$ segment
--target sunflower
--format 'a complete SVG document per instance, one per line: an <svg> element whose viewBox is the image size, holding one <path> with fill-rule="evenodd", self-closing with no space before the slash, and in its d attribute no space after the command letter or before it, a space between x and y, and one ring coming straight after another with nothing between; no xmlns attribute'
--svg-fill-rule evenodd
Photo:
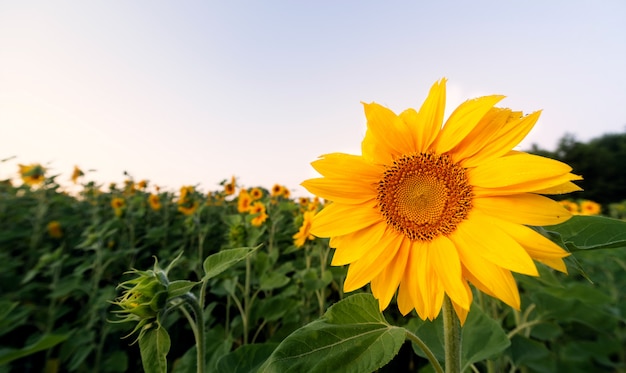
<svg viewBox="0 0 626 373"><path fill-rule="evenodd" d="M533 259L566 273L563 258L569 253L528 226L552 225L564 222L572 216L560 204L540 194L557 194L580 190L572 181L582 179L572 174L569 166L555 160L512 150L533 127L539 116L539 111L528 115L495 106L504 96L488 96L466 101L453 112L443 126L446 80L434 84L420 110L408 109L397 115L389 109L375 103L363 104L368 127L362 143L362 155L335 153L325 155L311 164L323 177L304 181L302 185L312 193L330 201L314 218L311 233L319 237L331 237L330 244L335 250L332 265L349 265L343 290L350 292L370 283L373 295L378 299L381 311L387 308L396 291L398 308L404 316L414 309L422 319L435 319L440 312L445 294L449 297L460 320L464 322L473 299L469 284L519 310L520 297L511 271L533 276L539 275Z"/></svg>
<svg viewBox="0 0 626 373"><path fill-rule="evenodd" d="M153 211L157 211L161 209L162 206L159 195L155 194L150 194L148 198L148 201L150 206Z"/></svg>
<svg viewBox="0 0 626 373"><path fill-rule="evenodd" d="M266 212L266 206L261 202L258 201L253 203L250 207L249 212L252 215L257 215L251 220L251 224L256 227L260 226L266 221L269 216Z"/></svg>
<svg viewBox="0 0 626 373"><path fill-rule="evenodd" d="M271 196L273 197L277 197L282 195L284 187L282 185L278 184L274 184L274 185L271 190Z"/></svg>
<svg viewBox="0 0 626 373"><path fill-rule="evenodd" d="M111 205L113 209L115 214L117 217L121 217L126 206L126 202L125 199L118 197L111 199Z"/></svg>
<svg viewBox="0 0 626 373"><path fill-rule="evenodd" d="M79 168L75 164L71 178L72 182L75 184L78 182L78 178L82 176L84 176L84 172Z"/></svg>
<svg viewBox="0 0 626 373"><path fill-rule="evenodd" d="M231 179L230 183L225 183L224 186L224 194L228 196L229 195L233 195L235 192L236 185L236 181L234 176L232 176Z"/></svg>
<svg viewBox="0 0 626 373"><path fill-rule="evenodd" d="M28 185L32 186L40 184L44 181L45 177L45 173L46 169L38 163L36 164L25 165L19 164L19 172L23 182Z"/></svg>
<svg viewBox="0 0 626 373"><path fill-rule="evenodd" d="M62 231L60 223L58 221L54 220L55 221L51 221L47 224L47 228L49 236L53 238L61 238L63 234Z"/></svg>
<svg viewBox="0 0 626 373"><path fill-rule="evenodd" d="M297 233L293 235L294 243L297 248L304 246L307 240L312 240L315 238L310 232L313 219L315 215L315 211L306 211L303 215L303 221Z"/></svg>
<svg viewBox="0 0 626 373"><path fill-rule="evenodd" d="M576 214L579 212L579 208L578 204L569 200L562 200L558 202L567 210L572 214Z"/></svg>
<svg viewBox="0 0 626 373"><path fill-rule="evenodd" d="M249 193L253 201L255 201L261 199L263 196L263 192L260 188L254 187L256 188L252 188Z"/></svg>
<svg viewBox="0 0 626 373"><path fill-rule="evenodd" d="M584 200L580 202L580 214L583 215L596 215L600 214L601 210L601 205L593 201L588 200Z"/></svg>
<svg viewBox="0 0 626 373"><path fill-rule="evenodd" d="M238 212L242 213L247 212L250 210L250 206L252 201L252 198L246 189L241 189L238 196Z"/></svg>

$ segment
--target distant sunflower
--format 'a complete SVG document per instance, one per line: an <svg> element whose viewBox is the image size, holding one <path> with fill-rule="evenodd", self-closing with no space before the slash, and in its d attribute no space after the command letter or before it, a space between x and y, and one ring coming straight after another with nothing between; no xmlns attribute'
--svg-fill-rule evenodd
<svg viewBox="0 0 626 373"><path fill-rule="evenodd" d="M279 184L274 184L274 185L271 190L271 196L273 197L277 197L282 195L283 191L283 186Z"/></svg>
<svg viewBox="0 0 626 373"><path fill-rule="evenodd" d="M558 202L567 210L572 214L576 214L579 212L579 208L578 204L569 200L562 200Z"/></svg>
<svg viewBox="0 0 626 373"><path fill-rule="evenodd" d="M55 238L61 238L63 234L62 233L61 225L58 221L54 220L55 221L50 221L47 226L48 233L50 237Z"/></svg>
<svg viewBox="0 0 626 373"><path fill-rule="evenodd" d="M75 185L78 181L78 179L84 175L83 171L75 165L73 171L71 178L72 181Z"/></svg>
<svg viewBox="0 0 626 373"><path fill-rule="evenodd" d="M249 212L252 215L257 215L251 219L251 223L253 226L258 227L262 225L266 221L269 216L266 212L266 206L261 202L258 201L253 203L250 207Z"/></svg>
<svg viewBox="0 0 626 373"><path fill-rule="evenodd" d="M116 216L120 218L123 213L125 206L126 208L126 203L125 199L118 197L111 199L111 205L113 209Z"/></svg>
<svg viewBox="0 0 626 373"><path fill-rule="evenodd" d="M37 163L35 164L25 165L19 164L19 172L23 182L30 186L34 186L40 184L44 181L45 177L45 173L46 169L42 166Z"/></svg>
<svg viewBox="0 0 626 373"><path fill-rule="evenodd" d="M148 201L150 206L152 210L157 211L161 209L163 207L162 206L159 195L155 194L150 194L148 198Z"/></svg>
<svg viewBox="0 0 626 373"><path fill-rule="evenodd" d="M572 216L559 203L538 194L557 194L580 190L572 181L581 178L570 173L571 167L558 161L512 150L533 127L539 116L539 111L528 115L493 106L504 96L487 96L467 101L459 106L443 125L445 97L445 79L434 84L420 110L408 109L398 115L376 103L364 104L367 129L362 145L362 155L335 153L325 155L311 164L324 177L307 180L301 184L311 192L330 201L314 218L311 233L319 237L331 237L330 244L335 250L332 265L350 264L343 290L353 291L369 283L381 310L385 309L398 289L397 303L402 315L414 309L422 319L434 319L439 313L446 293L463 324L472 301L470 284L516 309L520 309L520 297L511 271L534 276L538 275L534 259L562 272L567 272L562 258L568 255L562 248L529 227L562 223Z"/></svg>
<svg viewBox="0 0 626 373"><path fill-rule="evenodd" d="M244 189L242 189L239 194L238 197L238 212L242 213L247 212L250 210L250 205L252 201L252 198L248 192Z"/></svg>
<svg viewBox="0 0 626 373"><path fill-rule="evenodd" d="M593 201L588 200L584 200L580 202L580 214L583 215L597 215L601 213L601 205Z"/></svg>
<svg viewBox="0 0 626 373"><path fill-rule="evenodd" d="M230 183L228 183L224 184L224 194L228 196L228 195L232 195L235 193L236 183L236 181L234 175L231 179Z"/></svg>
<svg viewBox="0 0 626 373"><path fill-rule="evenodd" d="M260 199L263 197L263 193L261 189L254 187L256 188L252 188L249 193L253 201L255 201Z"/></svg>
<svg viewBox="0 0 626 373"><path fill-rule="evenodd" d="M313 219L315 215L315 211L306 211L303 215L303 221L297 233L293 235L294 243L295 247L303 247L307 240L313 240L315 237L310 233Z"/></svg>

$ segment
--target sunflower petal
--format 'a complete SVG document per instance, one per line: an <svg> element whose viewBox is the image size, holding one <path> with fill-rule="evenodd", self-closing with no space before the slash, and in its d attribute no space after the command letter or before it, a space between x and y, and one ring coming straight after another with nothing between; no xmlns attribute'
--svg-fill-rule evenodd
<svg viewBox="0 0 626 373"><path fill-rule="evenodd" d="M466 251L471 249L474 255L485 259L496 265L516 272L533 276L537 276L538 274L535 264L530 256L523 247L510 236L499 226L495 224L492 219L478 212L473 212L470 217L457 227L457 229L450 237L460 251L462 246Z"/></svg>
<svg viewBox="0 0 626 373"><path fill-rule="evenodd" d="M464 250L459 252L464 268L464 276L475 286L481 291L502 301L515 309L519 310L521 303L518 289L514 278L510 271L489 262Z"/></svg>
<svg viewBox="0 0 626 373"><path fill-rule="evenodd" d="M313 219L311 230L311 234L320 237L327 237L345 235L363 229L381 221L380 213L376 207L376 201L369 201L361 204L353 205L349 205L337 203L332 203L324 207ZM346 220L346 216L351 217Z"/></svg>
<svg viewBox="0 0 626 373"><path fill-rule="evenodd" d="M368 128L362 144L362 152L364 157L376 163L388 164L392 161L394 157L398 157L404 154L415 152L411 139L408 128L404 121L391 110L376 103L367 104L363 103L367 120L367 124Z"/></svg>
<svg viewBox="0 0 626 373"><path fill-rule="evenodd" d="M411 109L406 111L401 114L401 118L405 121L409 130L413 135L415 150L417 152L427 152L439 133L442 127L445 109L446 91L446 79L441 79L432 86L426 99L417 113Z"/></svg>
<svg viewBox="0 0 626 373"><path fill-rule="evenodd" d="M435 142L435 149L437 153L442 154L448 152L463 140L475 127L480 121L493 107L496 103L502 100L505 96L493 95L466 101L457 107L448 119L441 132Z"/></svg>
<svg viewBox="0 0 626 373"><path fill-rule="evenodd" d="M347 292L353 291L364 286L374 278L386 267L396 254L404 237L397 234L387 234L374 246L363 256L358 260L350 264L344 283L344 291Z"/></svg>
<svg viewBox="0 0 626 373"><path fill-rule="evenodd" d="M369 184L360 179L338 179L325 177L327 178L315 178L306 180L301 183L302 186L312 193L327 200L343 204L360 204L372 200L376 197L376 188L375 184Z"/></svg>
<svg viewBox="0 0 626 373"><path fill-rule="evenodd" d="M492 159L482 163L478 166L467 170L467 174L471 184L477 186L485 188L496 188L509 187L522 184L529 189L540 189L563 183L564 181L558 180L554 185L546 184L546 180L557 177L561 175L570 175L571 167L564 163L551 159L535 155L524 153ZM533 183L537 183L537 186L533 188Z"/></svg>
<svg viewBox="0 0 626 373"><path fill-rule="evenodd" d="M384 172L384 167L367 162L362 156L342 153L331 153L323 155L318 159L311 163L314 169L322 175L328 177L346 179L357 179L369 182L377 182Z"/></svg>
<svg viewBox="0 0 626 373"><path fill-rule="evenodd" d="M388 306L396 291L401 280L403 274L406 270L406 265L409 252L411 248L411 241L405 238L392 261L383 269L379 275L372 280L371 285L372 293L379 301L379 307L381 312Z"/></svg>
<svg viewBox="0 0 626 373"><path fill-rule="evenodd" d="M381 240L386 228L386 222L380 222L374 224L366 229L362 229L358 231L345 235L331 237L329 245L335 249L331 265L338 266L348 264L357 260L362 256Z"/></svg>
<svg viewBox="0 0 626 373"><path fill-rule="evenodd" d="M446 236L441 236L430 242L429 259L436 272L438 277L442 283L445 291L453 302L465 309L469 309L470 305L470 301L466 289L463 284L460 260L455 246Z"/></svg>
<svg viewBox="0 0 626 373"><path fill-rule="evenodd" d="M498 196L479 198L473 200L474 209L498 218L520 224L537 226L554 225L564 222L570 218L571 214L566 210L557 202L546 197L533 194L525 193L516 195L504 196Z"/></svg>
<svg viewBox="0 0 626 373"><path fill-rule="evenodd" d="M464 167L473 167L479 165L488 160L499 157L506 154L512 149L519 144L535 125L540 115L539 111L530 114L521 118L509 120L482 148L472 156L462 162Z"/></svg>

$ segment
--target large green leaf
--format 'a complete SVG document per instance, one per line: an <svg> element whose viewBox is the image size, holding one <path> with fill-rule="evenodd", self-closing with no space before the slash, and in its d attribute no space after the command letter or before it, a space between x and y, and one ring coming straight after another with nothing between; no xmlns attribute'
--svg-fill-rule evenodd
<svg viewBox="0 0 626 373"><path fill-rule="evenodd" d="M370 294L356 294L344 299L329 308L323 317L299 329L284 339L258 372L329 372L333 371L348 372L371 372L387 364L398 352L406 337L406 329L389 325L379 311L377 300Z"/></svg>
<svg viewBox="0 0 626 373"><path fill-rule="evenodd" d="M66 340L69 336L69 334L45 334L32 344L19 349L3 349L0 353L0 365L6 364L12 361L50 348Z"/></svg>
<svg viewBox="0 0 626 373"><path fill-rule="evenodd" d="M261 246L260 245L253 248L249 247L245 247L223 250L217 253L211 255L206 258L203 264L205 274L202 280L205 281L218 275L249 255Z"/></svg>
<svg viewBox="0 0 626 373"><path fill-rule="evenodd" d="M168 334L164 327L159 326L159 327L151 329L142 334L139 339L139 344L144 371L147 373L167 373L167 354L169 351L171 342Z"/></svg>
<svg viewBox="0 0 626 373"><path fill-rule="evenodd" d="M243 345L236 350L224 356L218 360L217 367L217 372L242 373L247 373L256 372L261 364L263 364L265 361L277 347L278 343L266 343L262 344L255 344Z"/></svg>
<svg viewBox="0 0 626 373"><path fill-rule="evenodd" d="M564 245L572 251L626 247L626 221L608 218L600 216L574 216L562 224L544 227L545 231L549 233L556 233L557 242L560 239Z"/></svg>

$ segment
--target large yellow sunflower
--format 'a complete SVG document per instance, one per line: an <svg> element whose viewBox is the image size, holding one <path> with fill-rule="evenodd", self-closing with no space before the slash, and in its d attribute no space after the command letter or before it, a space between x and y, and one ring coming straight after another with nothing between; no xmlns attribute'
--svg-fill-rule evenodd
<svg viewBox="0 0 626 373"><path fill-rule="evenodd" d="M302 185L311 192L332 202L314 217L311 233L319 237L331 237L330 244L335 250L332 265L349 265L344 288L348 293L369 283L382 311L388 306L396 291L399 310L405 315L414 309L422 319L435 319L440 311L446 293L463 324L473 299L469 284L517 309L521 307L518 289L511 272L538 276L534 259L562 272L567 272L562 258L569 253L528 226L554 225L565 221L572 216L558 203L539 194L557 194L580 190L571 180L580 180L566 164L546 158L512 150L530 131L539 117L539 111L528 115L495 106L504 96L488 96L466 101L454 111L443 125L446 79L434 84L420 110L408 109L398 115L376 103L364 104L368 127L362 145L362 155L335 153L325 155L311 164L323 177L304 181Z"/></svg>

